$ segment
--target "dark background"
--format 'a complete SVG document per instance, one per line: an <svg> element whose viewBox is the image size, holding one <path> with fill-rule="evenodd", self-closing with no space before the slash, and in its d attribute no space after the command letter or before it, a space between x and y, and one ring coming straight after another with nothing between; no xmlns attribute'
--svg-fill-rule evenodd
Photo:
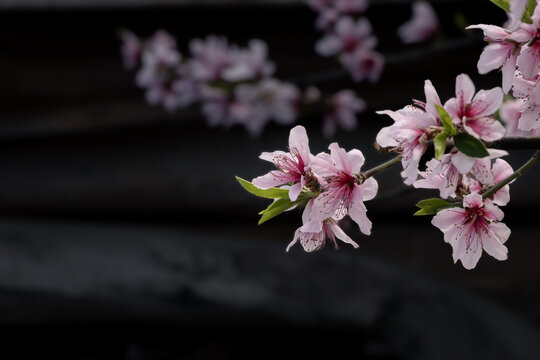
<svg viewBox="0 0 540 360"><path fill-rule="evenodd" d="M423 99L423 81L431 78L443 100L452 96L455 76L467 72L481 89L500 85L500 74L478 75L475 66L483 45L480 32L467 34L455 26L456 14L471 23L502 24L505 14L486 0L434 1L445 36L438 38L435 51L430 44L401 46L394 30L411 16L409 1L373 1L367 14L379 39L379 50L391 56L379 84L351 84L334 60L317 57L312 47L321 34L314 30L315 14L300 2L258 3L227 1L211 4L99 2L0 2L0 327L7 334L0 343L3 359L243 359L337 357L374 359L532 359L540 357L540 298L538 256L538 167L514 184L505 222L510 227L509 260L500 263L485 254L472 272L452 263L451 249L427 217L413 217L415 201L435 195L428 191L409 191L401 187L398 168L379 177L382 198L366 204L374 225L372 237L365 237L353 225L346 230L360 245L360 250L327 248L315 254L306 254L298 246L284 253L301 218L293 211L258 227L256 214L267 203L244 192L234 180L234 174L249 179L270 170L258 157L259 152L285 148L289 129L271 123L260 138L251 138L243 128L209 129L195 107L172 114L145 104L143 92L134 85L134 74L123 70L116 31L123 26L144 37L163 27L175 36L184 55L190 39L215 33L241 44L255 37L266 40L279 77L304 85L315 84L327 91L353 87L369 104L355 133L338 132L336 139L322 138L320 114L299 121L308 128L313 154L323 150L334 140L347 149L358 147L366 154L368 168L389 158L377 153L372 145L376 132L390 120L374 114L374 110L402 108L414 98ZM517 168L533 151L515 151L506 159Z"/></svg>

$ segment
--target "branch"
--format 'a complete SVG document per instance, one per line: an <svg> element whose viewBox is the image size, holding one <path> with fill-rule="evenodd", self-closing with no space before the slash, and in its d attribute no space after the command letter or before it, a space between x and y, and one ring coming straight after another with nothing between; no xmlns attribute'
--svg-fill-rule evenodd
<svg viewBox="0 0 540 360"><path fill-rule="evenodd" d="M492 196L502 188L511 182L515 179L521 176L540 160L540 150L537 150L535 153L524 165L511 175L487 190L482 196L483 199L489 198Z"/></svg>

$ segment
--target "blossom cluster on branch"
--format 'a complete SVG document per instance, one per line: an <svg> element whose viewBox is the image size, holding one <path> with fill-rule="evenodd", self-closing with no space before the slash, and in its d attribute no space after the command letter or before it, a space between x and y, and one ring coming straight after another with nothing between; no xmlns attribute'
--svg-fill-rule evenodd
<svg viewBox="0 0 540 360"><path fill-rule="evenodd" d="M341 90L329 96L323 96L318 88L311 86L302 91L293 83L282 81L274 77L275 65L268 57L268 46L263 40L252 39L245 48L229 43L226 38L211 35L204 39L195 39L190 42L190 57L184 58L177 49L176 40L164 30L158 30L154 35L144 41L130 31L122 31L122 53L126 69L137 69L136 80L137 85L146 91L145 95L148 102L153 105L160 105L171 111L199 102L209 125L229 127L236 124L243 125L253 135L259 135L267 123L272 120L283 125L290 125L296 122L301 112L306 111L313 107L323 108L324 116L323 130L326 136L333 136L338 126L348 131L355 130L357 123L357 114L365 110L366 103L351 90Z"/></svg>
<svg viewBox="0 0 540 360"><path fill-rule="evenodd" d="M395 158L374 168L361 171L365 160L361 150L353 149L347 152L336 143L329 145L329 153L311 154L305 129L299 125L291 130L289 141L289 152L278 151L261 154L260 158L274 164L276 169L249 182L238 178L242 186L251 193L275 200L268 208L260 213L262 223L294 207L304 207L302 221L287 249L298 242L309 252L320 249L328 240L337 246L337 239L354 246L358 246L339 226L339 222L348 216L358 225L361 232L368 236L371 232L372 224L368 218L365 202L375 198L379 186L374 176L397 164L401 164L404 183L415 187L436 190L440 197L419 201L415 215L433 215L432 224L443 232L445 241L452 246L454 263L460 261L466 269L474 269L484 251L497 260L507 260L508 250L505 244L512 232L502 221L505 213L500 209L510 201L510 184L540 160L540 149L516 172L502 157L509 153L488 146L506 136L535 135L540 125L536 126L540 111L536 104L539 96L540 37L537 33L540 9L536 0L491 0L511 12L511 30L504 30L505 36L492 41L501 32L490 25L476 25L468 28L483 28L492 43L486 48L479 62L480 73L503 66L503 87L477 91L468 74L457 75L454 96L443 103L430 80L424 82L425 101L413 100L413 104L398 110L386 110L377 112L394 120L392 125L382 128L376 138L377 147L382 151L396 153ZM334 13L322 14L318 22L325 26L338 25L341 18ZM365 41L373 41L361 19L356 24ZM424 171L419 168L429 146L434 148L434 157L426 162ZM512 89L519 99L503 104L504 93ZM314 1L313 4L343 4L347 2ZM497 118L498 113L506 123L506 128ZM330 44L335 40L322 39Z"/></svg>
<svg viewBox="0 0 540 360"><path fill-rule="evenodd" d="M478 72L484 74L496 69L500 69L502 73L502 88L505 93L511 92L517 99L512 105L519 109L519 115L517 129L526 135L529 131L531 135L540 128L540 6L536 6L538 1L518 0L500 3L508 5L502 7L509 11L509 20L504 27L483 24L470 26L466 29L483 29L485 39L489 44L484 50L478 62Z"/></svg>

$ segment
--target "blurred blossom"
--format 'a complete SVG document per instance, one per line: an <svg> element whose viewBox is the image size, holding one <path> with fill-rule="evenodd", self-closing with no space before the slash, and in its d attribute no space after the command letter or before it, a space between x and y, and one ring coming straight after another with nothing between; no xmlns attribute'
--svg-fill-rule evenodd
<svg viewBox="0 0 540 360"><path fill-rule="evenodd" d="M246 126L252 134L257 135L261 132L265 124L272 119L281 124L287 125L292 124L296 120L298 109L298 105L300 98L300 92L297 87L292 84L280 81L272 78L268 78L254 84L241 84L235 88L235 98L243 112L238 113L238 121Z"/></svg>
<svg viewBox="0 0 540 360"><path fill-rule="evenodd" d="M342 53L350 53L355 51L359 48L373 49L377 43L377 38L371 34L372 30L371 25L366 18L361 18L356 21L352 18L347 16L341 18L337 21L333 32L329 32L327 35L317 42L316 47L317 53L322 56L330 56Z"/></svg>
<svg viewBox="0 0 540 360"><path fill-rule="evenodd" d="M122 42L121 52L125 69L132 70L139 65L141 55L143 46L141 40L136 35L129 31L123 30L120 35Z"/></svg>
<svg viewBox="0 0 540 360"><path fill-rule="evenodd" d="M330 100L329 110L324 118L323 128L323 132L326 137L331 137L335 135L337 125L347 131L352 131L356 129L357 125L357 114L365 110L366 104L364 100L356 96L353 90L342 90L335 94Z"/></svg>
<svg viewBox="0 0 540 360"><path fill-rule="evenodd" d="M379 79L384 68L385 60L384 56L377 52L369 49L361 48L352 53L344 54L341 58L341 63L350 73L353 79L358 82L368 79L372 83L376 83Z"/></svg>
<svg viewBox="0 0 540 360"><path fill-rule="evenodd" d="M192 57L188 63L190 74L196 80L202 82L210 82L223 80L223 71L233 64L238 49L229 47L227 39L210 35L205 40L199 39L195 39L190 42L190 49Z"/></svg>
<svg viewBox="0 0 540 360"><path fill-rule="evenodd" d="M518 127L519 120L521 116L521 109L523 109L526 103L524 99L517 99L504 102L499 111L500 118L504 122L506 131L505 136L510 137L533 136L540 136L540 128L535 129L527 131L519 130Z"/></svg>
<svg viewBox="0 0 540 360"><path fill-rule="evenodd" d="M317 29L322 30L329 30L337 20L343 15L357 15L363 13L368 7L368 0L310 0L306 2L313 10L319 13L319 16L316 22Z"/></svg>
<svg viewBox="0 0 540 360"><path fill-rule="evenodd" d="M169 34L162 30L159 30L150 38L146 41L142 54L141 61L141 67L136 76L136 82L139 87L146 89L145 97L150 104L155 105L162 105L169 111L173 111L182 104L179 101L178 95L174 88L174 84L179 75L179 68L181 64L181 55L176 49L176 42Z"/></svg>
<svg viewBox="0 0 540 360"><path fill-rule="evenodd" d="M237 82L262 78L270 76L275 72L275 65L267 59L268 53L267 44L263 41L255 39L249 42L248 48L235 51L231 65L223 71L223 79L232 82Z"/></svg>
<svg viewBox="0 0 540 360"><path fill-rule="evenodd" d="M412 18L408 21L399 27L397 31L398 35L404 43L415 43L424 41L430 38L435 34L439 27L439 22L436 14L430 3L423 1L418 1L413 3L412 8Z"/></svg>

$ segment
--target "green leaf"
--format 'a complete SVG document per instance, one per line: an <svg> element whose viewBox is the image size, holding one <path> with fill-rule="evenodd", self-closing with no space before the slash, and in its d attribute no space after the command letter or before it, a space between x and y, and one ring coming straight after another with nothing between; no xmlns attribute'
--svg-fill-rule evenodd
<svg viewBox="0 0 540 360"><path fill-rule="evenodd" d="M447 139L448 137L446 133L442 132L437 135L434 140L435 156L436 160L441 160L441 159L445 152Z"/></svg>
<svg viewBox="0 0 540 360"><path fill-rule="evenodd" d="M450 203L444 200L437 198L433 198L429 199L426 199L419 202L415 205L420 209L413 216L435 215L439 211L445 208L448 208L458 206L458 204Z"/></svg>
<svg viewBox="0 0 540 360"><path fill-rule="evenodd" d="M292 203L288 197L286 198L282 198L278 199L271 204L268 208L259 213L259 214L263 215L262 216L258 223L260 225L265 222L280 214L294 206L304 201L304 199L299 199L293 202Z"/></svg>
<svg viewBox="0 0 540 360"><path fill-rule="evenodd" d="M454 139L455 145L459 151L471 157L479 158L483 158L489 156L489 154L484 143L480 140L466 133L460 133L456 135L455 134Z"/></svg>
<svg viewBox="0 0 540 360"><path fill-rule="evenodd" d="M528 0L527 7L526 6L526 11L530 18L531 17L532 17L534 13L537 3L537 1L535 0Z"/></svg>
<svg viewBox="0 0 540 360"><path fill-rule="evenodd" d="M510 12L509 3L509 1L507 0L490 0L492 3L498 6L502 9L508 12Z"/></svg>
<svg viewBox="0 0 540 360"><path fill-rule="evenodd" d="M272 199L283 198L288 198L288 190L284 189L273 188L264 190L258 188L250 182L236 176L237 181L249 192L255 195L260 197Z"/></svg>
<svg viewBox="0 0 540 360"><path fill-rule="evenodd" d="M453 124L452 119L445 109L443 107L436 104L436 108L438 112L445 132L448 136L452 136L456 134L457 132Z"/></svg>

